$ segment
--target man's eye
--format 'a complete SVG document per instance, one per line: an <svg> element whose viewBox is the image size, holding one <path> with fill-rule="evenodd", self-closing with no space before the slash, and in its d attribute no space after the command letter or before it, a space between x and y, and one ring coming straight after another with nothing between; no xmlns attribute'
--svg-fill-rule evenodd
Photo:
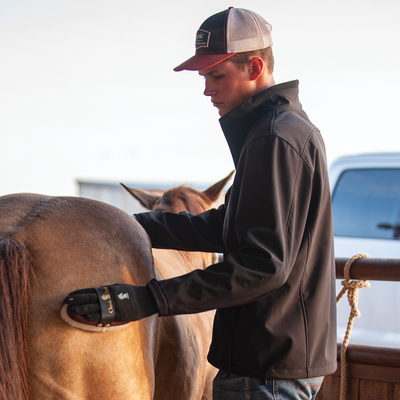
<svg viewBox="0 0 400 400"><path fill-rule="evenodd" d="M213 78L217 80L223 77L223 75L214 75Z"/></svg>

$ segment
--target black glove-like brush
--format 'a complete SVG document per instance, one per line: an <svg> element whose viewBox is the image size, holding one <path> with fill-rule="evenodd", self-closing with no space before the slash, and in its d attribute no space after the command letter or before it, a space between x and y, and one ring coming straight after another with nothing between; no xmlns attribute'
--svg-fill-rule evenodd
<svg viewBox="0 0 400 400"><path fill-rule="evenodd" d="M90 322L95 322L104 325L108 325L114 322L125 322L136 321L154 314L158 312L157 306L153 296L147 286L136 286L124 284L118 284L99 288L90 288L78 290L71 293L66 297L65 301L73 314L81 316Z"/></svg>

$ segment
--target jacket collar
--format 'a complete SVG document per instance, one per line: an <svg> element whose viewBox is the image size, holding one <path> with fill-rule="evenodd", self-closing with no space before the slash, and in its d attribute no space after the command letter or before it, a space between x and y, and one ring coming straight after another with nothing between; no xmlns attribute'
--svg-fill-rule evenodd
<svg viewBox="0 0 400 400"><path fill-rule="evenodd" d="M258 93L225 115L221 117L219 121L230 149L236 169L238 163L241 151L245 142L247 133L254 124L261 116L274 109L283 110L301 110L302 108L298 98L298 89L299 81L296 80L272 86Z"/></svg>

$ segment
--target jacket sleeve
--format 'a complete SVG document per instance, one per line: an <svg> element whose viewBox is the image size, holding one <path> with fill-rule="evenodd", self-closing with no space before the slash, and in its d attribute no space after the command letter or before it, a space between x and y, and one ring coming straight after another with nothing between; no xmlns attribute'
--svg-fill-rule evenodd
<svg viewBox="0 0 400 400"><path fill-rule="evenodd" d="M225 214L225 205L221 205L218 209L212 209L196 215L187 212L175 213L160 211L156 211L134 214L138 221L146 231L149 236L153 248L170 249L188 251L219 252L223 253L222 230Z"/></svg>
<svg viewBox="0 0 400 400"><path fill-rule="evenodd" d="M312 189L312 169L288 143L278 137L271 135L255 139L243 149L231 195L231 200L226 206L225 217L229 219L229 229L225 233L227 244L225 260L202 270L196 270L182 276L162 281L150 281L149 287L155 298L161 315L185 314L241 305L264 298L284 285L290 274L302 243L307 234L306 225Z"/></svg>

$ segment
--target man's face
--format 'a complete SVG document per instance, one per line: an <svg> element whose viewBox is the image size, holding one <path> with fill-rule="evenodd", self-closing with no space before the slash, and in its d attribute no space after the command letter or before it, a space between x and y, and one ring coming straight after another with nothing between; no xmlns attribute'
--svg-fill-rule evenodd
<svg viewBox="0 0 400 400"><path fill-rule="evenodd" d="M234 108L238 106L253 95L254 88L249 67L250 66L246 65L244 71L239 70L235 64L229 60L226 60L210 68L199 71L199 74L205 78L205 85L204 96L211 96L211 101L215 107L219 109L219 115L222 116L226 114Z"/></svg>

